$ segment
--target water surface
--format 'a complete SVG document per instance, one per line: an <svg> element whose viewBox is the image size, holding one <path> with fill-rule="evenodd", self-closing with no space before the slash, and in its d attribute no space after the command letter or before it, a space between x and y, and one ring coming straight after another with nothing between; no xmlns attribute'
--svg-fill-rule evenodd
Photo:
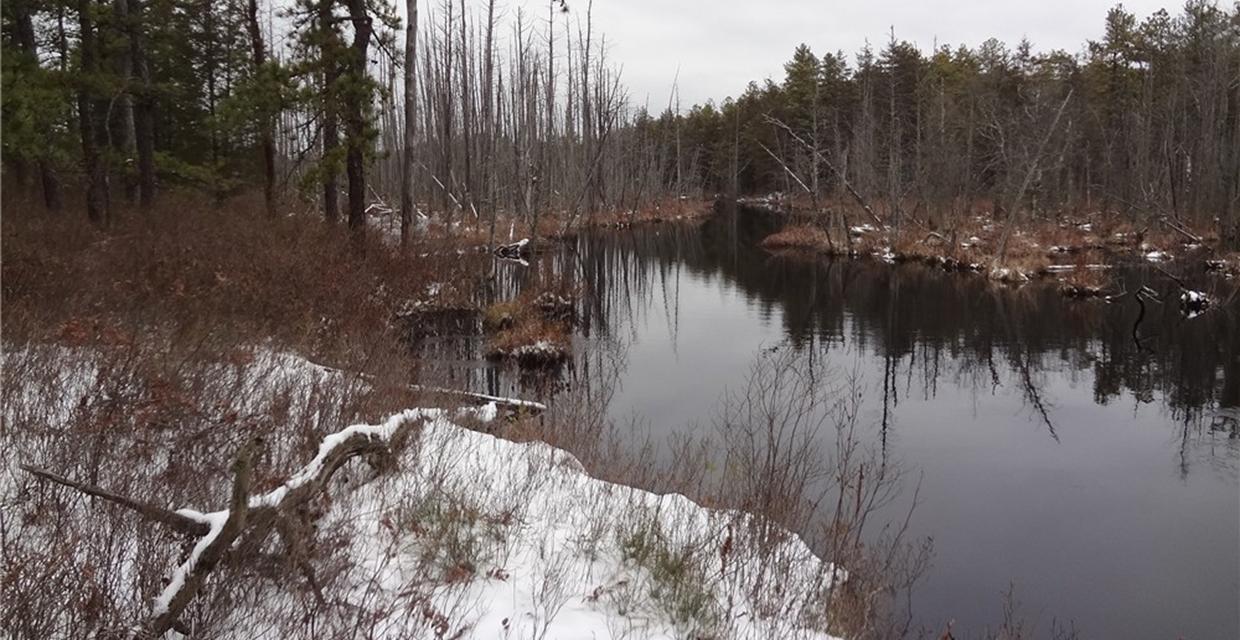
<svg viewBox="0 0 1240 640"><path fill-rule="evenodd" d="M1022 616L1046 634L1054 621L1073 624L1084 638L1240 638L1240 443L1226 419L1240 414L1240 308L1220 309L1186 321L1173 303L1149 306L1134 342L1133 326L1140 311L1132 297L1113 304L1065 301L1051 287L997 288L978 277L943 273L926 267L771 255L756 244L779 223L757 214L723 212L699 225L667 225L590 236L527 267L507 266L502 274L507 287L519 289L541 269L576 273L588 284L581 330L584 353L602 344L621 352L617 389L607 411L619 422L639 421L656 434L707 429L725 390L739 387L759 350L786 341L801 349L825 349L830 366L860 375L867 434L923 483L911 533L934 539L934 565L914 595L915 622L939 631L951 619L960 638L999 623L1003 593L1014 585ZM1124 287L1134 291L1145 283L1169 293L1175 288L1166 277L1140 266L1116 272ZM497 393L529 390L490 370L484 386ZM1225 296L1229 283L1192 273L1193 283ZM886 515L898 517L910 497L906 494Z"/></svg>

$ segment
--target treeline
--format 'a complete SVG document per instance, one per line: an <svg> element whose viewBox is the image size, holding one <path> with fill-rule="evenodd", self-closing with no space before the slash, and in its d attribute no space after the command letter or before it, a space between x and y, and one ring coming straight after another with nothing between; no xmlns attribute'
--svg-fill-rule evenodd
<svg viewBox="0 0 1240 640"><path fill-rule="evenodd" d="M541 211L572 221L602 209L634 210L666 195L670 184L658 170L673 155L674 141L633 125L637 115L606 56L606 39L592 25L589 4L550 0L541 12L506 11L493 1L444 0L428 7L404 0L405 21L390 0L8 0L3 5L3 158L7 184L39 196L48 210L67 208L67 193L83 194L88 217L104 225L121 203L149 208L170 188L193 188L223 199L261 186L269 213L310 205L332 220L344 209L351 227L363 228L369 212L400 213L405 236L424 213L452 223L466 217L483 225L505 211L535 224Z"/></svg>
<svg viewBox="0 0 1240 640"><path fill-rule="evenodd" d="M6 186L35 195L52 211L83 200L90 219L105 225L119 202L151 208L162 190L191 187L223 200L261 186L268 212L313 208L332 221L344 210L352 227L363 227L369 210L400 214L406 236L421 212L450 224L465 219L483 226L505 213L536 227L540 214L570 223L602 210L635 211L667 196L780 191L810 199L815 208L861 204L896 224L909 217L934 223L981 210L1022 215L1111 211L1139 220L1167 215L1202 225L1218 223L1219 235L1235 246L1240 236L1240 2L1229 7L1193 0L1176 16L1161 11L1141 20L1119 6L1109 12L1102 37L1077 54L988 41L975 48L942 46L928 53L893 36L881 50L819 55L798 46L781 82L752 83L740 98L652 115L630 103L585 2L550 1L537 14L484 2L442 0L428 7L404 0L404 22L392 0L9 0L3 3L3 162Z"/></svg>
<svg viewBox="0 0 1240 640"><path fill-rule="evenodd" d="M1118 5L1107 14L1103 36L1075 55L1060 50L1037 54L1029 41L1012 48L992 39L975 48L942 46L928 53L894 37L877 53L867 46L851 61L841 52L817 56L805 44L796 49L781 82L752 83L739 98L693 107L686 115L661 119L656 128L672 130L681 151L666 171L709 191L751 193L779 191L815 200L817 204L867 202L897 225L902 218L939 221L978 209L1038 216L1056 213L1114 212L1140 219L1168 215L1208 225L1218 218L1220 235L1235 247L1240 204L1240 2L1229 8L1193 0L1175 17L1163 10L1141 20Z"/></svg>

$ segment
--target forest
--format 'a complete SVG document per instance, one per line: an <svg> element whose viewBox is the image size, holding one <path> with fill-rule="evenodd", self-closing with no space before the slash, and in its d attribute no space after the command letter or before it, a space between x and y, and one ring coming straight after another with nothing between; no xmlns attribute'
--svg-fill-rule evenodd
<svg viewBox="0 0 1240 640"><path fill-rule="evenodd" d="M1076 50L1048 49L1029 39L930 45L902 39L898 25L855 52L818 41L780 44L778 77L733 79L741 94L682 106L678 71L658 104L636 98L592 0L4 0L0 8L0 558L0 636L19 638L848 638L1236 637L1240 406L1240 1L1197 0L1142 16L1116 4Z"/></svg>
<svg viewBox="0 0 1240 640"><path fill-rule="evenodd" d="M980 203L1039 218L1102 211L1141 221L1167 215L1208 225L1217 221L1220 237L1235 247L1240 180L1240 4L1229 9L1206 2L1189 2L1178 15L1162 10L1141 20L1118 5L1108 13L1102 38L1088 42L1081 53L1037 50L1029 40L1010 45L991 39L974 48L943 46L927 53L893 35L881 50L866 48L850 59L843 51L818 56L805 44L796 49L781 81L753 82L739 98L694 107L676 122L682 130L683 160L696 183L707 190L758 193L777 190L845 203L848 184L881 207L893 225L904 215L943 221L970 211Z"/></svg>
<svg viewBox="0 0 1240 640"><path fill-rule="evenodd" d="M505 213L535 224L540 211L574 220L597 211L634 211L669 196L780 191L849 206L848 190L878 207L894 226L904 215L938 221L984 207L1039 217L1086 211L1114 212L1138 221L1164 215L1212 227L1234 248L1240 193L1240 8L1193 0L1175 15L1164 10L1141 19L1117 5L1108 13L1100 39L1088 41L1080 52L1041 51L1030 41L921 49L891 34L881 49L815 54L807 44L796 47L781 79L754 79L742 95L681 110L678 102L655 114L630 101L585 3L549 2L545 14L443 2L419 14L417 2L406 3L404 24L387 2L192 2L181 0L78 2L19 0L4 6L4 162L7 180L50 210L82 208L101 225L115 208L156 206L158 191L192 189L218 200L260 189L268 212L293 204L333 220L343 208L352 227L361 226L370 207L401 215L406 229L420 216L485 220Z"/></svg>

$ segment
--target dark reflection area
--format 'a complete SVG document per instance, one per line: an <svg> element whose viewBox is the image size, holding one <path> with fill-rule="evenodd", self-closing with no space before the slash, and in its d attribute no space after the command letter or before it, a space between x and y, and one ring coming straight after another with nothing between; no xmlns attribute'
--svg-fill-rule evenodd
<svg viewBox="0 0 1240 640"><path fill-rule="evenodd" d="M759 214L722 211L702 223L661 225L586 235L523 266L499 261L487 299L504 299L553 279L577 283L581 291L576 356L566 368L552 374L524 374L480 360L482 337L448 340L436 347L449 363L441 374L456 385L495 394L551 397L565 389L599 388L600 405L617 424L639 421L655 434L710 433L722 394L741 385L756 353L785 342L860 380L863 416L877 448L923 483L913 533L935 539L934 566L913 599L916 622L939 631L952 618L959 638L998 624L1002 593L1014 583L1026 617L1048 633L1051 620L1073 621L1084 637L1240 638L1240 321L1235 284L1170 262L1162 267L1225 304L1191 320L1180 315L1177 283L1145 263L1114 270L1115 288L1132 293L1147 285L1165 302L1147 302L1144 315L1132 294L1108 302L1066 300L1051 286L1000 287L974 275L950 274L925 266L772 254L757 246L781 221ZM893 502L887 517L900 518L909 505L907 498Z"/></svg>

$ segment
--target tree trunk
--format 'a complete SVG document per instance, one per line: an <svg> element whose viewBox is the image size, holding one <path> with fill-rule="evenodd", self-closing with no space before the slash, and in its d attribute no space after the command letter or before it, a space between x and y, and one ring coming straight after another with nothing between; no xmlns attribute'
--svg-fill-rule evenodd
<svg viewBox="0 0 1240 640"><path fill-rule="evenodd" d="M408 244L414 216L414 181L413 177L415 165L414 150L416 139L416 113L415 108L416 88L415 84L417 19L418 13L417 0L406 0L407 18L404 76L404 121L401 190L401 244Z"/></svg>
<svg viewBox="0 0 1240 640"><path fill-rule="evenodd" d="M140 88L132 113L134 142L137 154L139 202L141 209L149 210L154 201L156 186L154 159L154 98L150 71L143 40L144 23L142 6L140 0L120 0L118 4L125 6L127 12L126 31L129 41L129 62Z"/></svg>
<svg viewBox="0 0 1240 640"><path fill-rule="evenodd" d="M94 224L106 225L109 217L109 198L108 177L99 150L99 141L103 136L100 131L106 127L106 110L102 109L89 84L99 72L97 36L93 19L91 0L78 0L81 79L77 97L80 133L83 152L83 167L88 181L86 202L88 217Z"/></svg>
<svg viewBox="0 0 1240 640"><path fill-rule="evenodd" d="M324 67L321 101L323 124L322 132L323 196L324 215L327 222L334 223L339 219L338 194L338 173L336 161L336 151L339 146L338 122L339 118L335 103L335 88L340 75L336 49L333 45L337 42L332 12L335 0L320 0L318 7L318 20L322 38L320 58Z"/></svg>
<svg viewBox="0 0 1240 640"><path fill-rule="evenodd" d="M267 215L275 215L275 152L273 126L268 116L264 113L260 122L259 144L264 167L264 196ZM253 69L255 73L263 73L263 68L266 62L266 52L258 17L258 0L248 0L247 11L247 29L251 40Z"/></svg>
<svg viewBox="0 0 1240 640"><path fill-rule="evenodd" d="M29 64L38 66L38 51L30 8L26 0L17 0L12 3L15 25L15 35L20 49ZM43 198L45 206L49 211L59 211L62 207L63 202L60 181L50 161L43 156L36 159L39 174Z"/></svg>
<svg viewBox="0 0 1240 640"><path fill-rule="evenodd" d="M129 166L136 157L136 126L134 112L134 104L135 98L133 88L134 80L133 41L133 20L129 10L129 0L113 0L113 12L119 28L125 35L126 48L119 53L118 72L125 89L118 97L116 104L120 111L119 122L116 126L112 140L112 147L120 151L124 157L123 186L126 200L131 206L137 200L138 183Z"/></svg>
<svg viewBox="0 0 1240 640"><path fill-rule="evenodd" d="M350 48L349 63L350 89L346 103L346 174L348 186L348 224L351 229L362 231L365 225L365 109L371 94L366 80L368 57L367 53L372 31L372 21L366 10L365 0L348 0L350 19L354 27L354 38Z"/></svg>

